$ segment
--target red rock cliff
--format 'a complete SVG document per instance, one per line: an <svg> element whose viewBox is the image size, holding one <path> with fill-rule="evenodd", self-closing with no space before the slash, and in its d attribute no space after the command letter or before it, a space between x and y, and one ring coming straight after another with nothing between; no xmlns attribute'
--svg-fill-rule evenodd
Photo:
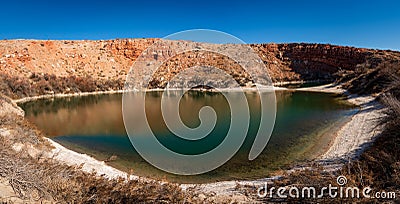
<svg viewBox="0 0 400 204"><path fill-rule="evenodd" d="M41 94L118 89L122 89L123 83L130 68L139 55L148 47L158 40L156 39L119 39L115 40L95 41L50 41L28 40L0 40L0 90L15 98L24 96ZM258 54L267 66L269 74L274 82L306 80L334 80L343 72L352 72L360 66L371 68L378 66L382 62L395 56L399 57L399 52L375 50L359 48L321 44L292 43L294 44L254 44L250 45ZM245 85L249 80L247 75L240 72L244 71L232 65L230 74ZM167 48L148 57L167 57L170 52ZM167 63L165 70L180 71L173 67L175 63ZM183 64L192 64L185 61L192 60L186 56L177 60ZM217 60L219 65L224 62L214 58L209 58ZM165 81L157 80L161 84L165 84ZM156 76L167 79L171 77ZM162 72L167 75L171 73Z"/></svg>

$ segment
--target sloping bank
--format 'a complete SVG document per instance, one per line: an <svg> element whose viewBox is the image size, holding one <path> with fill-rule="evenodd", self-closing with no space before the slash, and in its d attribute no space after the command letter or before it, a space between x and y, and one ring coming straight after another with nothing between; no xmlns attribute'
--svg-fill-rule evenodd
<svg viewBox="0 0 400 204"><path fill-rule="evenodd" d="M344 162L359 155L380 131L380 128L376 128L377 121L383 114L382 107L378 102L374 101L374 97L370 96L359 97L354 95L348 95L348 101L359 106L360 110L336 132L329 148L324 154L320 156L317 160L325 169L331 171L341 167ZM49 139L46 139L52 148L45 151L42 155L47 158L60 162L69 166L80 166L80 170L89 173L94 173L98 176L103 176L109 179L115 179L120 178L130 180L139 180L149 182L154 182L150 179L142 178L132 175L109 166L103 161L99 161L87 155L78 153L68 149ZM189 191L197 199L209 201L227 201L231 200L242 201L249 201L249 198L240 192L235 190L238 184L245 185L258 186L277 177L273 177L250 181L229 181L212 183L199 185L193 184L181 184L180 187L185 191ZM323 86L306 88L299 88L298 91L313 91L345 94L345 90L335 85L327 85ZM50 96L41 96L16 100L16 102L24 102L28 100L34 100ZM16 151L21 151L21 144L14 144L12 148ZM110 91L112 92L84 93L79 95L105 93L115 93L121 91ZM60 94L55 97L67 97L75 94L64 95ZM40 151L30 145L31 152ZM159 184L164 185L161 181Z"/></svg>
<svg viewBox="0 0 400 204"><path fill-rule="evenodd" d="M177 203L185 199L190 202L194 202L191 195L182 191L178 185L163 183L147 179L140 179L136 177L130 177L135 179L126 180L128 175L90 157L66 149L51 141L47 140L45 136L25 119L23 110L16 105L12 100L0 94L0 203L36 203L45 202L78 203L126 203L127 201L136 203L153 202ZM94 171L98 172L96 174L90 173Z"/></svg>
<svg viewBox="0 0 400 204"><path fill-rule="evenodd" d="M385 115L383 106L372 96L364 96L350 95L338 85L330 84L316 87L304 88L295 89L298 91L311 91L343 94L347 95L347 101L356 105L359 106L359 111L334 132L329 134L333 134L332 140L328 149L321 155L314 160L322 169L322 171L334 171L339 169L348 162L356 158L374 141L375 137L381 133L383 127L380 125L380 119ZM193 187L202 192L208 195L218 195L225 196L234 195L238 197L243 196L244 200L249 198L243 195L244 191L240 190L239 186L249 186L255 189L265 184L265 182L270 182L280 177L280 174L272 177L250 181L228 181L197 185L180 185L184 188ZM307 168L308 164L304 164L304 166L294 167L286 173ZM257 193L255 190L252 197ZM277 88L281 90L286 88Z"/></svg>

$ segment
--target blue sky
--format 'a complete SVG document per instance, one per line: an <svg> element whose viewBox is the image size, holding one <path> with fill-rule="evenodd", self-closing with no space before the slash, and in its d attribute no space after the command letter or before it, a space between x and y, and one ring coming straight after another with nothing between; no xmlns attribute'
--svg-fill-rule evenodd
<svg viewBox="0 0 400 204"><path fill-rule="evenodd" d="M22 1L2 1L0 15L0 39L103 39L124 38L163 37L179 31L198 28L219 30L234 35L247 43L292 42L309 42L326 43L373 48L400 50L400 1L358 1L343 0L331 1L249 1L219 1L215 0L181 1L122 1L118 0L108 1L74 1Z"/></svg>

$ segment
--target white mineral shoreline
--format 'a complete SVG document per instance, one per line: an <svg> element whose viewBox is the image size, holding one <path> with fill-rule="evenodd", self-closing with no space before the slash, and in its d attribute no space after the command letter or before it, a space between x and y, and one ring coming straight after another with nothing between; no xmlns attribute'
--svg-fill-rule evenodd
<svg viewBox="0 0 400 204"><path fill-rule="evenodd" d="M72 93L66 94L62 93L58 94L51 94L35 96L30 97L26 97L19 99L14 99L13 101L18 104L19 103L23 103L31 101L34 101L42 99L61 98L67 97L84 96L92 95L109 94L125 93L125 90L111 90L109 91L102 91L88 92Z"/></svg>
<svg viewBox="0 0 400 204"><path fill-rule="evenodd" d="M371 142L380 132L381 128L376 126L377 120L384 115L383 108L378 102L374 101L375 97L369 96L360 97L353 95L348 95L348 101L361 107L360 111L351 117L349 121L340 128L327 151L316 160L325 165L332 170L331 161L341 161L343 165L343 159L350 159L360 154L365 148L367 143ZM104 161L99 161L92 157L85 154L78 153L68 149L50 139L47 139L54 147L49 157L71 166L75 165L78 166L82 165L82 170L88 172L95 172L99 175L103 175L109 179L120 177L127 179L137 179L142 178L138 176L130 175L126 173L108 165ZM200 192L209 193L215 193L223 195L234 194L237 184L246 185L258 186L275 179L277 177L272 177L249 181L226 181L203 184L181 184L181 189L194 188ZM345 94L346 90L337 85L329 84L315 87L291 89L276 87L275 90L286 90L309 91L332 93ZM121 93L124 91L112 91L108 92L99 92L75 94L63 94L47 96L33 97L17 100L14 101L18 103L44 98L59 97L112 93Z"/></svg>
<svg viewBox="0 0 400 204"><path fill-rule="evenodd" d="M377 126L379 118L384 117L384 107L376 101L374 96L365 96L347 95L347 101L360 107L359 111L351 117L351 119L341 127L336 133L331 144L325 153L315 159L319 163L321 164L325 171L332 171L340 168L345 162L358 156L362 153L369 144L373 141L375 136L381 132L382 128L381 126ZM238 185L242 185L253 186L257 188L264 185L266 183L270 183L281 176L272 177L248 181L226 181L203 184L181 184L181 188L185 189L190 187L195 189L200 192L209 193L228 196L228 195L245 196L235 190ZM282 88L278 88L278 90L314 91L327 93L346 94L346 90L335 84L329 84L320 86L313 87L292 89ZM288 172L295 170L293 169Z"/></svg>
<svg viewBox="0 0 400 204"><path fill-rule="evenodd" d="M65 93L49 94L41 95L37 96L25 97L18 99L14 99L13 101L18 104L19 103L23 103L31 101L34 101L42 99L61 98L67 97L86 96L91 95L110 94L114 94L130 92L130 91L124 89L122 90L117 90L99 91L89 92L69 93ZM287 90L287 88L281 87L276 87L278 86L290 84L312 83L315 82L324 82L320 80L313 80L311 81L297 81L279 82L273 83L273 86L267 86L257 85L260 90L272 91L273 90ZM239 88L229 88L219 89L219 91L229 92L242 91L256 91L257 89L258 88L246 87L243 87ZM147 92L163 91L165 89L148 89ZM195 90L212 92L212 90L199 88ZM169 90L181 90L183 89L179 89L169 88Z"/></svg>
<svg viewBox="0 0 400 204"><path fill-rule="evenodd" d="M83 171L89 173L96 172L97 175L103 175L107 178L112 179L116 179L120 177L127 179L138 179L138 176L128 175L127 173L117 169L108 165L103 161L96 160L96 159L86 154L79 153L66 148L58 143L48 138L46 138L54 148L47 156L55 160L66 164L70 166L81 166Z"/></svg>

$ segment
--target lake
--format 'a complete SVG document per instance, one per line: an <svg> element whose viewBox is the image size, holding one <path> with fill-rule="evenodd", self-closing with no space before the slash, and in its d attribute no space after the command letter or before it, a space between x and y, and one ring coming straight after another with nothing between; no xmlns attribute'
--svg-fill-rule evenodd
<svg viewBox="0 0 400 204"><path fill-rule="evenodd" d="M208 173L192 176L180 176L164 172L147 163L134 149L126 133L122 117L122 94L96 95L38 100L19 104L25 111L26 118L34 124L53 140L72 150L90 155L100 160L106 160L112 156L112 160L106 163L117 168L136 175L182 183L201 183L237 179L256 179L270 176L299 162L311 160L325 151L334 137L334 131L354 114L358 109L345 101L343 97L339 95L325 93L284 90L286 91L276 91L277 111L275 126L272 135L266 148L255 160L249 161L248 155L259 125L260 111L259 99L255 93L250 91L245 93L250 109L250 124L246 140L236 155L222 166ZM146 92L146 104L151 112L148 119L151 127L157 136L158 140L173 150L185 154L196 154L209 151L218 145L224 138L230 124L230 111L227 101L221 93L211 92L191 91L187 92L180 102L180 113L182 121L189 127L195 127L199 126L198 110L205 106L212 106L218 118L216 126L208 136L197 143L189 143L177 138L171 133L163 122L160 112L160 104L162 92L158 91Z"/></svg>

